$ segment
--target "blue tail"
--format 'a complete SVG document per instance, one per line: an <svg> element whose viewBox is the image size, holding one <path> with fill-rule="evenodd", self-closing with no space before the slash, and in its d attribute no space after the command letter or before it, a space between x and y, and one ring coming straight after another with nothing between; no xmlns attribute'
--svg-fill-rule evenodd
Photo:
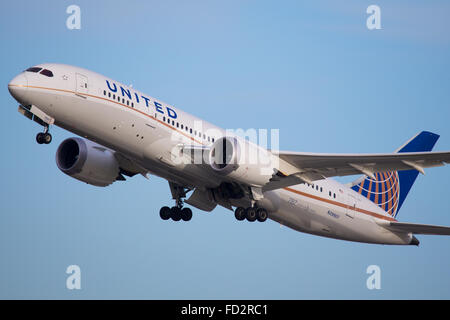
<svg viewBox="0 0 450 320"><path fill-rule="evenodd" d="M419 172L416 170L407 170L403 171L394 171L375 174L376 181L365 175L353 183L352 189L366 197L395 218L417 177ZM426 131L422 131L412 138L394 152L422 152L431 151L439 138L439 135Z"/></svg>

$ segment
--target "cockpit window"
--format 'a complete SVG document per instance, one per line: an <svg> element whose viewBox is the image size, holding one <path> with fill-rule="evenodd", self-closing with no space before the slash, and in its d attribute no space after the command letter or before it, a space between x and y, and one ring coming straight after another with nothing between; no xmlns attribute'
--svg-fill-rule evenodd
<svg viewBox="0 0 450 320"><path fill-rule="evenodd" d="M40 67L31 67L27 69L26 70L26 71L31 72L37 73L38 72L43 69Z"/></svg>
<svg viewBox="0 0 450 320"><path fill-rule="evenodd" d="M31 68L26 69L26 71L36 73L40 72L39 73L48 77L53 77L53 72L47 69L43 69L42 67L29 67Z"/></svg>
<svg viewBox="0 0 450 320"><path fill-rule="evenodd" d="M39 73L48 77L53 77L53 75L52 71L51 71L47 69L44 69Z"/></svg>

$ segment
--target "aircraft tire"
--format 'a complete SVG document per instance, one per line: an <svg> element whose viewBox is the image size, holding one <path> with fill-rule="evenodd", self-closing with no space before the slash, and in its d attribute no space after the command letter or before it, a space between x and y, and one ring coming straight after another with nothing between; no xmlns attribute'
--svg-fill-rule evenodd
<svg viewBox="0 0 450 320"><path fill-rule="evenodd" d="M171 211L171 217L173 221L180 221L181 219L181 210L180 208L175 206L176 207L172 207L170 211Z"/></svg>
<svg viewBox="0 0 450 320"><path fill-rule="evenodd" d="M257 219L259 222L263 222L267 220L268 216L267 212L266 210L262 208L258 208L256 212Z"/></svg>
<svg viewBox="0 0 450 320"><path fill-rule="evenodd" d="M253 222L257 219L256 210L256 209L252 207L248 207L250 208L247 208L245 214L246 212L246 217L249 222Z"/></svg>
<svg viewBox="0 0 450 320"><path fill-rule="evenodd" d="M181 219L184 221L190 221L192 217L192 210L189 208L183 208L181 211Z"/></svg>
<svg viewBox="0 0 450 320"><path fill-rule="evenodd" d="M44 142L44 136L45 134L41 132L39 132L36 136L36 142L39 144L43 144Z"/></svg>
<svg viewBox="0 0 450 320"><path fill-rule="evenodd" d="M245 208L241 207L237 207L235 210L235 218L239 221L243 221L246 217Z"/></svg>
<svg viewBox="0 0 450 320"><path fill-rule="evenodd" d="M161 219L166 220L170 219L171 215L171 209L169 207L165 206L160 209L160 215Z"/></svg>
<svg viewBox="0 0 450 320"><path fill-rule="evenodd" d="M52 140L52 135L49 133L44 133L43 136L43 143L48 144L50 144Z"/></svg>

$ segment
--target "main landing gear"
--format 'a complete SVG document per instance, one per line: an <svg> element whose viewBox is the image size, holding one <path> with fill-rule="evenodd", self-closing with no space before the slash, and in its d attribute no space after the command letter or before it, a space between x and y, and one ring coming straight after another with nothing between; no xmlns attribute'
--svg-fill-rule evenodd
<svg viewBox="0 0 450 320"><path fill-rule="evenodd" d="M268 213L267 212L264 208L259 208L251 207L247 208L239 207L235 209L235 218L240 221L242 221L246 218L249 222L253 222L257 220L260 222L262 222L266 221L268 217Z"/></svg>
<svg viewBox="0 0 450 320"><path fill-rule="evenodd" d="M167 220L171 219L174 221L179 221L181 220L186 221L190 221L192 217L192 210L189 208L183 208L183 200L186 196L187 188L171 182L169 184L171 190L172 196L176 203L176 205L170 208L165 206L160 209L160 216L163 220Z"/></svg>
<svg viewBox="0 0 450 320"><path fill-rule="evenodd" d="M44 132L41 132L36 135L36 140L38 144L47 144L51 143L52 139L52 137L50 133L48 132L49 128L48 126L44 126Z"/></svg>
<svg viewBox="0 0 450 320"><path fill-rule="evenodd" d="M170 208L166 206L165 206L160 209L160 216L163 220L167 220L171 219L174 221L179 221L181 220L186 221L190 221L192 217L192 210L189 208L184 208L177 206Z"/></svg>

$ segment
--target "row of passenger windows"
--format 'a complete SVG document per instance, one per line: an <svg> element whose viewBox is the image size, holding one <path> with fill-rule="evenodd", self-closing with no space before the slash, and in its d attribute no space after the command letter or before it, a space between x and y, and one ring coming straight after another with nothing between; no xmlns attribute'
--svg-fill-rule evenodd
<svg viewBox="0 0 450 320"><path fill-rule="evenodd" d="M177 128L179 128L182 130L184 130L189 133L192 134L197 137L197 136L202 139L209 142L214 142L215 140L213 137L207 136L203 132L203 134L199 131L194 130L191 128L173 120L168 117L167 116L167 120L165 116L163 116L163 121L168 123Z"/></svg>
<svg viewBox="0 0 450 320"><path fill-rule="evenodd" d="M310 187L311 187L317 191L323 192L323 188L318 186L319 185L310 184L306 184ZM336 198L336 194L331 192L330 190L329 192L329 197L331 197L335 199Z"/></svg>
<svg viewBox="0 0 450 320"><path fill-rule="evenodd" d="M173 120L168 117L163 116L163 121L168 123L175 127L185 131L197 137L202 138L206 141L210 142L214 142L215 140L213 137L207 136L203 132L203 134L200 132L182 124ZM117 101L132 107L134 108L134 102L127 100L122 97L122 99L118 94L117 97ZM103 92L104 96L114 99L112 100L116 100L116 95L109 92L107 93L105 89Z"/></svg>
<svg viewBox="0 0 450 320"><path fill-rule="evenodd" d="M123 104L127 104L125 105L130 106L134 108L134 102L128 100L122 97L122 98L118 95L117 94L117 99L115 94L111 94L111 92L109 92L107 93L105 89L103 92L104 96L107 96L112 99L122 103Z"/></svg>

